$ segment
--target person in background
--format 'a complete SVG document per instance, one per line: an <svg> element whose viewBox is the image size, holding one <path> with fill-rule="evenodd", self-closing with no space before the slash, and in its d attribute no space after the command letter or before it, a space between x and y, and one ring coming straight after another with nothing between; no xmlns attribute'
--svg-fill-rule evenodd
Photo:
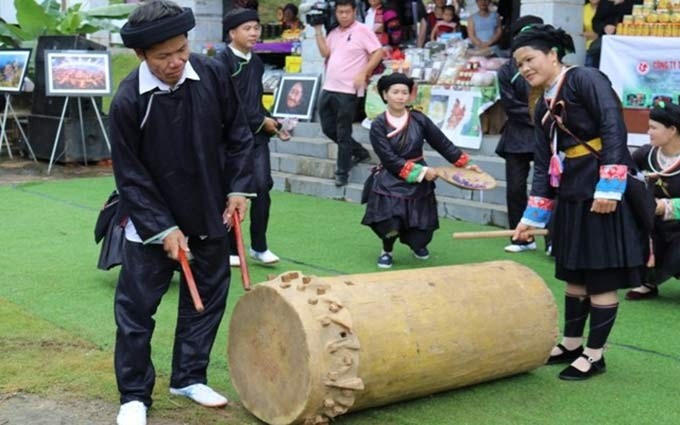
<svg viewBox="0 0 680 425"><path fill-rule="evenodd" d="M269 143L271 136L277 133L278 123L270 115L262 103L263 88L262 81L264 66L260 58L252 50L262 34L258 13L253 9L237 8L227 13L223 20L223 32L228 35L229 44L217 57L225 66L240 96L242 109L254 139L254 144L247 161L249 166L253 171L253 186L251 191L257 195L251 199L250 218L250 236L251 246L249 250L250 257L259 262L266 264L275 264L280 258L269 249L266 236L271 208L271 198L269 193L273 187L271 172ZM237 249L235 232L231 231L230 266L240 266Z"/></svg>
<svg viewBox="0 0 680 425"><path fill-rule="evenodd" d="M490 0L475 0L478 7L478 12L469 17L467 26L468 40L472 46L479 49L490 48L496 44L500 39L502 35L502 31L501 18L497 12L491 12L489 8Z"/></svg>
<svg viewBox="0 0 680 425"><path fill-rule="evenodd" d="M446 6L443 11L442 20L437 21L431 33L431 41L437 41L442 34L455 32L459 30L460 18L456 15L454 6Z"/></svg>
<svg viewBox="0 0 680 425"><path fill-rule="evenodd" d="M544 92L535 109L536 141L532 189L526 210L515 230L513 240L530 241L528 230L545 227L552 215L552 254L555 259L555 278L566 282L564 305L564 337L551 353L547 364L571 363L558 376L564 380L584 380L605 372L604 346L617 316L618 304L617 289L641 285L644 256L645 236L624 193L626 189L628 170L634 171L635 166L627 146L627 132L619 99L607 77L597 69L586 67L566 67L562 61L565 55L574 51L573 40L564 30L547 25L532 25L515 36L512 42L513 56L522 75L532 87L540 87ZM582 346L585 324L589 317L589 332L586 344Z"/></svg>
<svg viewBox="0 0 680 425"><path fill-rule="evenodd" d="M592 20L592 26L593 30L598 36L591 44L587 53L591 58L591 67L599 68L600 57L601 53L601 44L603 35L612 35L616 33L616 27L619 22L622 22L623 16L632 13L633 4L640 0L600 0L597 7L595 14Z"/></svg>
<svg viewBox="0 0 680 425"><path fill-rule="evenodd" d="M426 20L427 24L426 33L427 35L431 35L434 28L438 21L442 20L443 16L444 8L447 4L446 0L435 0L429 4L426 10Z"/></svg>
<svg viewBox="0 0 680 425"><path fill-rule="evenodd" d="M500 92L500 100L507 116L507 120L503 128L502 134L495 152L505 159L506 193L506 202L508 214L508 225L513 230L519 223L528 201L527 184L532 162L535 143L534 136L534 126L530 112L536 105L529 105L529 95L531 88L517 68L515 61L511 59L500 68L497 75ZM512 26L512 37L516 36L522 29L530 25L542 24L543 20L539 16L527 15L519 18ZM532 238L525 242L513 241L504 248L506 252L515 253L536 250L536 241Z"/></svg>
<svg viewBox="0 0 680 425"><path fill-rule="evenodd" d="M420 112L407 108L414 84L412 79L400 72L381 77L378 83L378 91L387 106L386 111L373 120L370 131L371 144L380 161L380 165L369 179L366 211L361 223L369 226L382 242L382 250L377 262L379 268L390 268L393 263L393 248L397 239L410 248L415 258L426 261L429 257L429 251L427 247L439 225L433 181L437 179L437 172L426 164L423 157L423 150L425 141L454 166L470 168L479 171L477 166L469 165L469 158L467 154L455 146L427 116Z"/></svg>
<svg viewBox="0 0 680 425"><path fill-rule="evenodd" d="M635 301L653 298L659 295L659 285L672 277L680 280L680 106L661 100L650 112L649 127L650 144L642 146L633 153L633 158L639 168L645 172L656 201L656 218L652 235L653 262L648 264L643 284L627 292L626 299Z"/></svg>
<svg viewBox="0 0 680 425"><path fill-rule="evenodd" d="M364 22L376 35L381 44L384 46L388 45L388 37L385 31L384 21L383 17L384 9L382 0L368 0L368 8L366 11Z"/></svg>
<svg viewBox="0 0 680 425"><path fill-rule="evenodd" d="M287 3L283 8L283 21L282 19L283 30L301 30L305 28L303 24L298 17L298 7L291 3Z"/></svg>
<svg viewBox="0 0 680 425"><path fill-rule="evenodd" d="M335 13L339 26L333 29L324 37L322 25L315 26L315 37L320 54L325 60L325 79L319 101L319 114L323 133L338 145L338 155L336 164L335 185L339 187L347 185L350 171L353 165L370 159L370 153L352 138L352 125L359 98L364 96L368 80L374 70L382 60L383 54L382 47L374 32L363 24L355 21L356 5L354 0L337 0L335 4Z"/></svg>
<svg viewBox="0 0 680 425"><path fill-rule="evenodd" d="M397 12L404 35L403 37L404 41L415 42L417 47L423 47L429 38L426 8L421 0L388 0L384 8L393 10Z"/></svg>
<svg viewBox="0 0 680 425"><path fill-rule="evenodd" d="M598 38L598 34L594 32L592 22L596 12L600 0L588 0L584 6L583 17L583 35L586 41L586 47L585 66L593 66L595 60L593 56L589 51L591 44Z"/></svg>
<svg viewBox="0 0 680 425"><path fill-rule="evenodd" d="M196 25L192 11L167 0L144 2L132 12L120 32L123 44L133 49L141 61L140 66L123 79L111 104L109 119L114 176L120 197L120 215L126 222L121 269L114 298L114 316L117 324L114 363L121 405L116 421L118 425L145 425L147 410L151 404L156 375L151 356L151 340L155 325L154 316L163 296L168 290L181 252L193 257L193 275L205 308L203 312L196 311L185 281L181 279L171 372L169 377L171 394L186 397L204 406L219 407L227 405L227 399L206 385L210 353L225 310L230 278L228 225L232 225L237 210L242 218L248 208L245 196L251 186L251 173L247 160L252 144L252 134L242 113L238 96L222 64L208 57L190 53L187 33Z"/></svg>

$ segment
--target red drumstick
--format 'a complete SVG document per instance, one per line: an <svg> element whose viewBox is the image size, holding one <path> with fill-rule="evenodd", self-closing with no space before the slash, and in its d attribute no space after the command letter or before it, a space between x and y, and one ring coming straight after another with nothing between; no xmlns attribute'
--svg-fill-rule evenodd
<svg viewBox="0 0 680 425"><path fill-rule="evenodd" d="M195 307L196 311L200 312L204 312L204 307L202 301L198 292L196 284L191 270L184 251L180 248L178 253L178 257L189 291Z"/></svg>
<svg viewBox="0 0 680 425"><path fill-rule="evenodd" d="M233 225L234 229L238 255L240 264L240 268L243 286L246 291L250 291L250 279L246 261L245 252L240 224L240 215L236 209L233 214Z"/></svg>

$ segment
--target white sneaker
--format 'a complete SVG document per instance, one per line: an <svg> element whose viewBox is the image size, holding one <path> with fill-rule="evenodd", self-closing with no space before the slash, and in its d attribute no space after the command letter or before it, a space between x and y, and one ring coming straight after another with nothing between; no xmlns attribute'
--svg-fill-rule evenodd
<svg viewBox="0 0 680 425"><path fill-rule="evenodd" d="M210 407L222 407L227 405L228 399L216 392L205 384L199 384L193 384L183 388L170 388L169 390L171 394L186 397L203 406Z"/></svg>
<svg viewBox="0 0 680 425"><path fill-rule="evenodd" d="M131 401L121 405L116 420L117 425L146 425L147 423L146 417L147 413L147 408L141 401Z"/></svg>
<svg viewBox="0 0 680 425"><path fill-rule="evenodd" d="M536 250L537 246L535 241L528 244L522 244L524 245L516 244L512 244L508 245L504 248L505 252L513 253L517 253L527 251L531 251Z"/></svg>
<svg viewBox="0 0 680 425"><path fill-rule="evenodd" d="M259 252L254 250L250 247L249 252L250 256L255 260L265 264L272 264L276 263L280 260L279 257L269 250L269 249L263 252Z"/></svg>
<svg viewBox="0 0 680 425"><path fill-rule="evenodd" d="M230 267L240 267L240 259L238 255L230 255L229 257Z"/></svg>

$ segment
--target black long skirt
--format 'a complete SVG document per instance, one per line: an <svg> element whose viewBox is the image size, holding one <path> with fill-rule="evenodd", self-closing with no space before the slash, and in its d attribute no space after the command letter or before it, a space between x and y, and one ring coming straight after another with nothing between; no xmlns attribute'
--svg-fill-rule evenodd
<svg viewBox="0 0 680 425"><path fill-rule="evenodd" d="M647 242L635 219L631 210L625 199L618 203L616 212L608 214L599 214L591 212L592 200L575 201L559 199L553 217L553 227L552 252L556 262L556 278L575 284L585 285L588 294L598 294L641 284Z"/></svg>

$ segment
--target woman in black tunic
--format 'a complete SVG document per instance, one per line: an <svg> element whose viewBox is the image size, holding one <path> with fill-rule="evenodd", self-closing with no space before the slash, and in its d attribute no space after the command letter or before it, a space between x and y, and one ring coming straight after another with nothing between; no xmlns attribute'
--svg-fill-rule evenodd
<svg viewBox="0 0 680 425"><path fill-rule="evenodd" d="M378 80L378 90L387 106L386 112L378 116L371 125L370 136L372 146L381 163L373 173L368 189L367 209L361 223L370 227L383 242L383 250L378 259L378 267L387 268L392 266L392 252L396 239L409 246L417 259L425 260L430 257L427 247L435 230L439 227L433 181L437 178L436 170L426 166L423 155L423 148L426 141L449 162L458 167L466 167L479 170L477 166L468 165L469 156L454 145L428 117L421 113L407 108L414 82L403 74L393 73Z"/></svg>
<svg viewBox="0 0 680 425"><path fill-rule="evenodd" d="M536 134L535 165L531 195L522 219L516 228L514 239L529 240L528 230L545 225L554 213L552 249L556 264L556 277L566 282L564 338L551 352L548 364L571 363L558 377L567 380L582 380L605 371L603 348L615 320L618 306L617 289L640 284L644 253L644 237L624 196L628 172L634 165L626 144L627 134L619 101L607 78L598 69L579 67L569 68L561 62L565 54L574 50L573 41L563 30L547 25L535 25L519 33L513 41L513 56L522 75L531 86L544 88L544 95L538 102L535 113ZM584 326L590 315L590 329L585 349L582 345Z"/></svg>
<svg viewBox="0 0 680 425"><path fill-rule="evenodd" d="M653 260L648 265L645 275L645 279L642 285L627 292L626 296L627 300L641 300L658 296L658 285L674 276L680 280L680 106L663 101L650 111L649 129L650 143L633 152L633 158L639 169L644 170L649 183L653 184L652 188L656 202L656 219L652 235L653 247Z"/></svg>

